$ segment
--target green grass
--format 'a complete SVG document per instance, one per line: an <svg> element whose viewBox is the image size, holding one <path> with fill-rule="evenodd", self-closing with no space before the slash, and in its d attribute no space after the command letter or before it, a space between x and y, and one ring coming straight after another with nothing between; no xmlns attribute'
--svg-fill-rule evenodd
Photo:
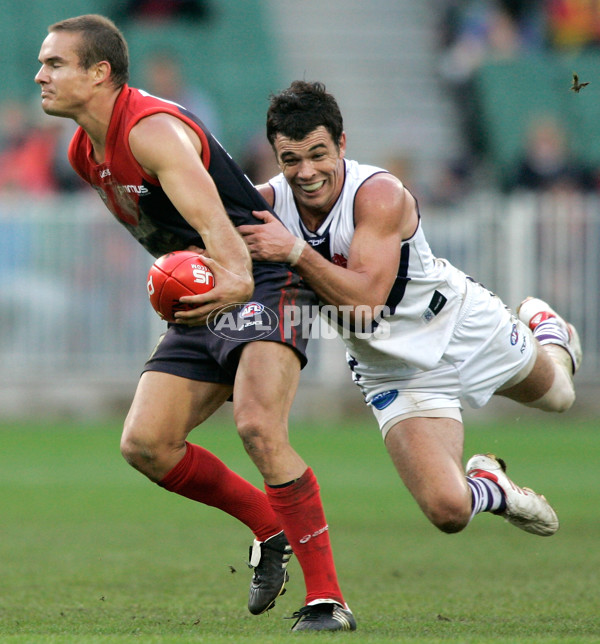
<svg viewBox="0 0 600 644"><path fill-rule="evenodd" d="M250 572L245 563L251 536L241 524L217 511L165 492L128 467L118 453L120 422L89 426L0 424L0 641L37 644L130 642L157 643L280 643L299 636L303 641L406 642L600 642L600 530L597 422L563 417L553 420L541 415L535 423L530 420L468 428L465 454L492 450L505 458L516 481L543 490L556 507L563 526L554 538L540 538L518 531L497 517L482 514L460 535L443 535L428 524L396 476L372 421L361 427L352 425L292 427L293 444L318 473L342 588L360 626L355 634L290 635L290 622L283 619L303 604L304 588L298 563L292 559L290 589L269 614L253 618L245 609ZM192 433L192 439L213 450L239 473L262 485L230 425L222 420Z"/></svg>

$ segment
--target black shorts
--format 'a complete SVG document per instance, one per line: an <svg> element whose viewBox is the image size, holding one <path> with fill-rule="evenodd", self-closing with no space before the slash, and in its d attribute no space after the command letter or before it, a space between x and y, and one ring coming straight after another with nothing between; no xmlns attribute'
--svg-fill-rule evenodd
<svg viewBox="0 0 600 644"><path fill-rule="evenodd" d="M193 380L233 385L242 348L249 342L258 341L280 342L289 346L297 353L303 368L307 363L306 350L311 322L316 317L318 300L304 282L287 264L265 263L256 263L254 268L255 290L250 301L240 305L233 310L210 319L207 325L192 327L169 323L166 333L162 336L143 370L164 372Z"/></svg>

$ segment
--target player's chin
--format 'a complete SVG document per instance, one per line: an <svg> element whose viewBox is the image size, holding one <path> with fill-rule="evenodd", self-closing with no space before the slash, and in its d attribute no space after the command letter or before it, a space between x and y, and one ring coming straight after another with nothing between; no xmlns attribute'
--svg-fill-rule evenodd
<svg viewBox="0 0 600 644"><path fill-rule="evenodd" d="M45 113L52 116L71 118L74 116L74 111L64 104L57 100L55 94L50 94L50 95L42 97L41 106Z"/></svg>
<svg viewBox="0 0 600 644"><path fill-rule="evenodd" d="M51 102L44 98L41 105L43 111L47 114L51 116L64 117L68 117L71 115L62 110Z"/></svg>

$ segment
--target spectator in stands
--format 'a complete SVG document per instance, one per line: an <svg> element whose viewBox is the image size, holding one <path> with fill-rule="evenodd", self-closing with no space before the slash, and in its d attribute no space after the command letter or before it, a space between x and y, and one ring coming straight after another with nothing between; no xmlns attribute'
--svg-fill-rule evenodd
<svg viewBox="0 0 600 644"><path fill-rule="evenodd" d="M60 192L71 193L83 190L88 193L87 185L73 170L68 160L67 153L69 144L76 130L75 122L65 119L59 121L61 127L58 134L54 150L54 155L52 159L52 169L57 188Z"/></svg>
<svg viewBox="0 0 600 644"><path fill-rule="evenodd" d="M590 190L594 188L594 183L592 175L572 153L569 146L567 133L556 118L549 115L537 115L530 125L526 140L526 147L522 158L517 165L514 175L508 179L507 189L521 189L541 191L547 190L562 191Z"/></svg>
<svg viewBox="0 0 600 644"><path fill-rule="evenodd" d="M545 9L549 44L553 47L560 49L575 48L598 48L600 44L600 2L587 0L547 0L543 4Z"/></svg>
<svg viewBox="0 0 600 644"><path fill-rule="evenodd" d="M273 176L278 173L279 169L274 159L272 148L261 132L251 136L246 145L240 164L246 175L255 185L267 182Z"/></svg>
<svg viewBox="0 0 600 644"><path fill-rule="evenodd" d="M153 53L146 59L143 72L144 80L143 88L151 94L174 102L184 106L195 114L199 115L206 126L219 138L222 131L221 119L217 105L209 93L196 86L192 87L185 82L181 62L176 52L170 50L162 49Z"/></svg>
<svg viewBox="0 0 600 644"><path fill-rule="evenodd" d="M440 39L443 49L440 71L455 99L466 145L471 155L479 157L485 149L485 138L479 117L480 110L474 84L477 72L484 63L493 60L510 60L542 47L543 27L540 17L527 2L511 0L470 0L466 2L451 1L447 4Z"/></svg>
<svg viewBox="0 0 600 644"><path fill-rule="evenodd" d="M28 127L27 120L27 106L17 100L6 100L0 104L0 153L18 143L24 137Z"/></svg>
<svg viewBox="0 0 600 644"><path fill-rule="evenodd" d="M212 8L210 0L129 0L125 3L117 2L112 13L114 18L120 20L130 19L148 21L189 20L208 20L212 14Z"/></svg>
<svg viewBox="0 0 600 644"><path fill-rule="evenodd" d="M83 187L83 182L61 161L74 130L69 122L57 121L35 111L36 117L28 102L6 102L0 109L2 128L0 136L0 191L39 196L44 196L60 191L70 191Z"/></svg>
<svg viewBox="0 0 600 644"><path fill-rule="evenodd" d="M52 162L59 130L53 122L45 117L36 122L32 119L28 105L12 102L5 105L2 111L7 120L3 128L3 147L0 153L0 190L24 194L44 195L54 192L57 188L52 168Z"/></svg>

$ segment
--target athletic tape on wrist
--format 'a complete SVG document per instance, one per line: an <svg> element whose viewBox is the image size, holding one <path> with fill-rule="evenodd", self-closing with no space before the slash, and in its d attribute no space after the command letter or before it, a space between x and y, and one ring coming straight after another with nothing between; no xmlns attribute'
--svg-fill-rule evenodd
<svg viewBox="0 0 600 644"><path fill-rule="evenodd" d="M291 266L295 266L299 260L300 257L307 243L304 239L296 238L293 246L286 260Z"/></svg>

